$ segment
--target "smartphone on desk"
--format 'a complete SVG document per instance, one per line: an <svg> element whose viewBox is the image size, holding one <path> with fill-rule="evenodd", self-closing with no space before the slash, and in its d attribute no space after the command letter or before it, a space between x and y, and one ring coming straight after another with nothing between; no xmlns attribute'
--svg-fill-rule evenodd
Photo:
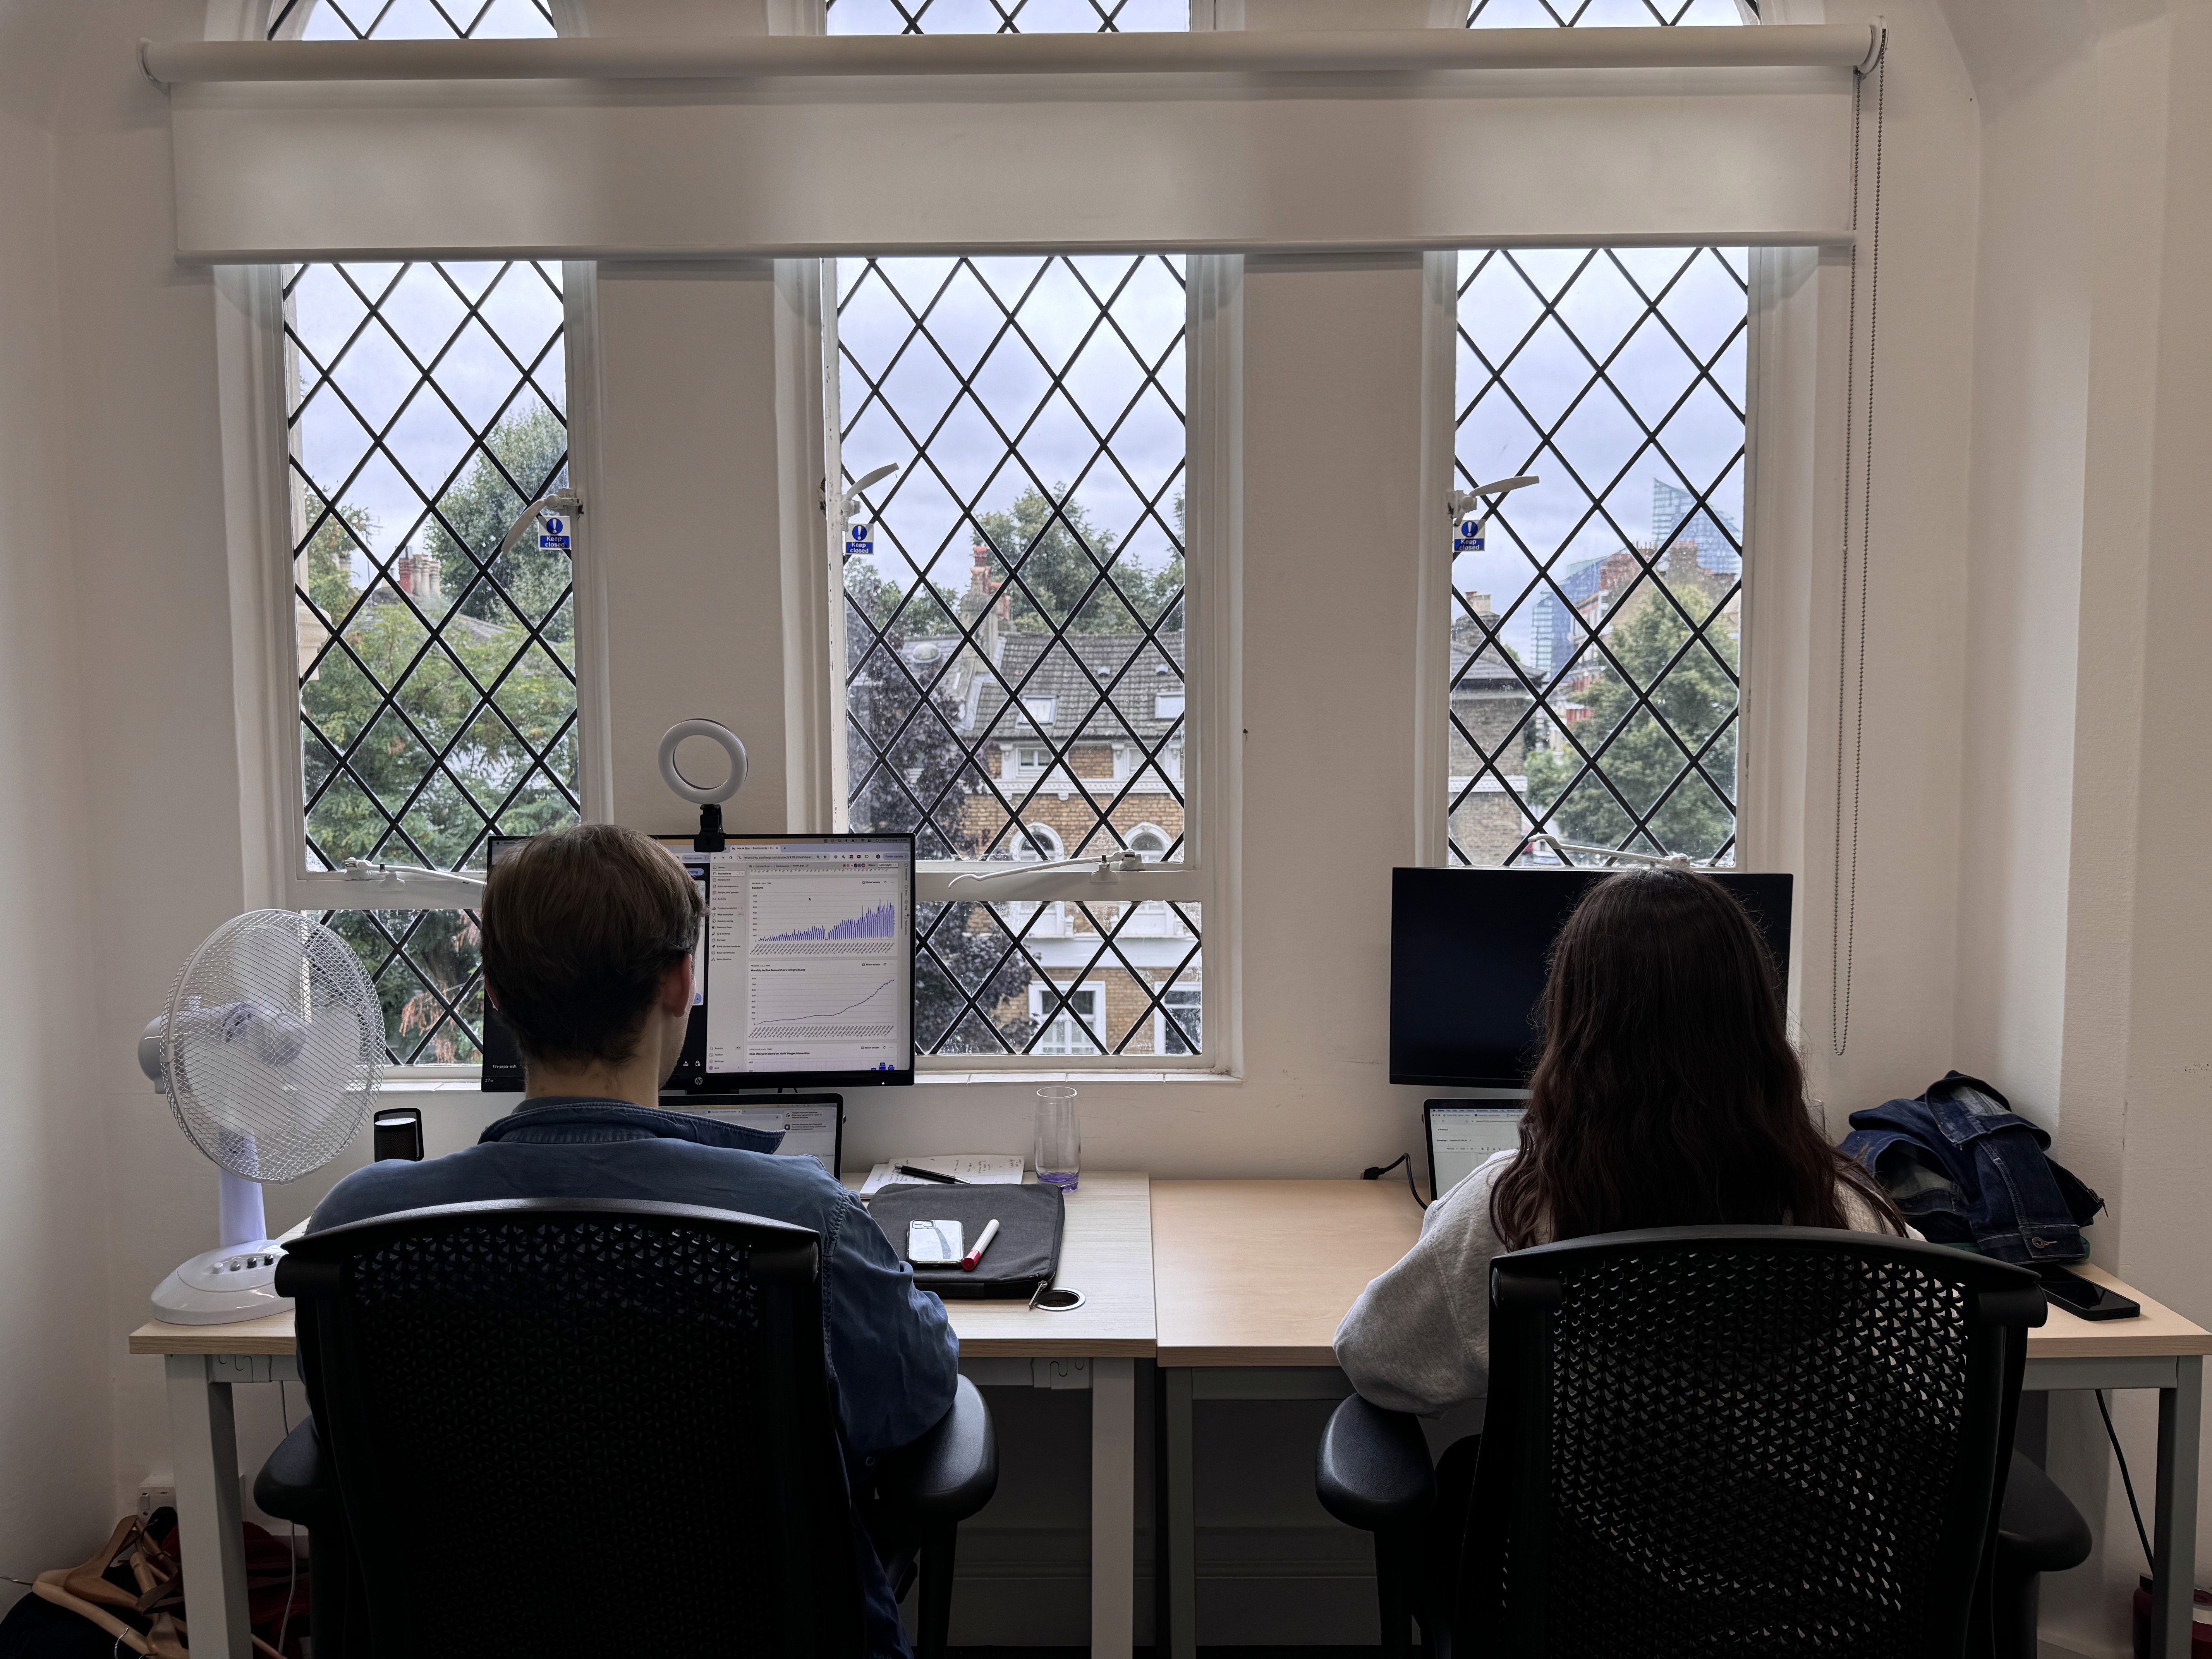
<svg viewBox="0 0 2212 1659"><path fill-rule="evenodd" d="M2079 1275L2063 1267L2042 1264L2035 1268L2048 1302L2086 1321L2117 1320L2141 1316L2141 1304L2118 1293Z"/></svg>

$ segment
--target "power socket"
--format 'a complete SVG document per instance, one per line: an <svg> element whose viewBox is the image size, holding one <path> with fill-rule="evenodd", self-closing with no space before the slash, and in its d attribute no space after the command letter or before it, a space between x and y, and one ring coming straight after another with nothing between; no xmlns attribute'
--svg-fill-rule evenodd
<svg viewBox="0 0 2212 1659"><path fill-rule="evenodd" d="M165 1507L174 1509L177 1500L176 1490L173 1486L149 1484L143 1484L139 1491L137 1514L141 1520L149 1519L158 1510Z"/></svg>

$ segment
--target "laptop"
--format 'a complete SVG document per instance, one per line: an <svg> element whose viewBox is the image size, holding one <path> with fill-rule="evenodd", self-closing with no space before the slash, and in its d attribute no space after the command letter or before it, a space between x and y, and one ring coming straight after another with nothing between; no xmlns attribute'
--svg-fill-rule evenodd
<svg viewBox="0 0 2212 1659"><path fill-rule="evenodd" d="M1500 1152L1518 1151L1521 1119L1525 1109L1518 1104L1501 1104L1453 1100L1433 1100L1425 1103L1424 1114L1431 1196L1441 1198L1491 1157Z"/></svg>

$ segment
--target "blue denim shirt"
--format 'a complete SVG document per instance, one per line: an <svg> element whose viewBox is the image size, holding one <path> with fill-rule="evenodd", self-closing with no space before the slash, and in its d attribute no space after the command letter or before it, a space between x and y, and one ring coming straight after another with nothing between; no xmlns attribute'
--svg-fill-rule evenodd
<svg viewBox="0 0 2212 1659"><path fill-rule="evenodd" d="M2051 1137L2011 1110L2007 1098L1983 1080L1952 1070L1915 1099L1896 1099L1853 1115L1841 1150L1862 1162L1885 1186L1909 1223L1932 1242L1959 1245L2016 1265L2080 1261L2089 1252L2081 1231L2104 1207L2101 1198L2045 1153Z"/></svg>
<svg viewBox="0 0 2212 1659"><path fill-rule="evenodd" d="M609 1100L546 1097L532 1101L484 1131L477 1146L432 1160L378 1162L345 1176L314 1210L310 1231L406 1209L509 1198L643 1199L727 1209L805 1226L820 1235L827 1367L855 1479L878 1455L907 1444L941 1419L952 1405L957 1375L958 1344L938 1297L915 1285L912 1273L855 1197L810 1158L770 1158L782 1136L699 1116ZM871 1551L864 1556L872 1653L905 1652L889 1586Z"/></svg>

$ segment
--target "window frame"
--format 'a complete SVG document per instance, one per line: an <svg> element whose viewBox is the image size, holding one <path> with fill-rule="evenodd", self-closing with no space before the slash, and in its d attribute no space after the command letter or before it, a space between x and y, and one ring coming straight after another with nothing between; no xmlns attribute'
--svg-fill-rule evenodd
<svg viewBox="0 0 2212 1659"><path fill-rule="evenodd" d="M1807 761L1802 687L1793 683L1808 647L1802 617L1779 610L1802 586L1814 556L1808 538L1828 520L1810 469L1841 444L1813 431L1821 385L1841 375L1820 337L1818 274L1829 249L1753 246L1747 250L1742 567L1739 637L1735 868L1784 868L1802 830L1802 799L1793 805L1788 786ZM1449 684L1454 607L1449 498L1456 489L1458 246L1425 254L1422 349L1423 434L1418 532L1438 556L1424 566L1417 602L1415 659L1415 864L1449 868L1449 697L1434 690ZM1810 21L1791 0L1773 0L1755 10L1737 0L1745 26ZM1681 246L1707 245L1686 236Z"/></svg>
<svg viewBox="0 0 2212 1659"><path fill-rule="evenodd" d="M414 876L396 889L308 867L290 490L290 411L288 406L283 268L273 264L216 267L219 389L235 662L234 678L243 817L264 833L245 841L245 896L249 905L302 912L374 909L405 913L478 908L481 887L448 876ZM596 263L561 261L569 483L583 504L572 520L579 807L582 822L608 821L613 793L608 699L606 574L590 510L601 484ZM480 1079L475 1062L390 1065L386 1087ZM255 40L284 0L242 7L239 38ZM563 36L585 33L577 0L550 0L557 31ZM288 34L304 27L312 4L285 19Z"/></svg>
<svg viewBox="0 0 2212 1659"><path fill-rule="evenodd" d="M1176 760L1186 803L1182 859L1121 873L1103 888L1083 868L1024 890L1021 902L1173 901L1200 907L1198 979L1206 1000L1200 1052L1190 1055L916 1054L917 1075L949 1081L971 1078L1104 1076L1126 1079L1148 1074L1242 1076L1238 848L1241 842L1241 730L1243 256L1190 253L1186 258L1185 556L1186 714ZM839 626L815 635L823 653L814 675L830 683L833 752L824 770L837 781L829 821L837 832L850 829L846 795L842 526L825 510L821 529L823 594L799 596L800 605L824 603ZM822 319L819 332L823 477L843 478L836 313L837 280L833 259L821 262ZM1004 862L926 860L916 866L916 903L937 904L988 898L950 885L957 876L1019 868ZM1086 971L1111 971L1112 952Z"/></svg>
<svg viewBox="0 0 2212 1659"><path fill-rule="evenodd" d="M1423 571L1418 603L1415 672L1421 691L1415 718L1416 864L1431 867L1449 867L1449 697L1436 691L1449 682L1454 600L1452 561L1443 554L1452 532L1448 498L1459 487L1453 471L1456 432L1457 250L1424 255L1424 429L1419 521L1424 544L1439 550ZM1768 847L1763 764L1783 736L1771 718L1753 720L1750 710L1783 690L1773 683L1775 653L1755 650L1753 618L1762 609L1759 570L1770 556L1790 556L1785 548L1753 552L1777 507L1762 495L1759 461L1762 434L1774 442L1778 423L1792 419L1792 409L1810 404L1814 388L1807 371L1796 371L1778 382L1772 363L1782 298L1797 280L1790 276L1814 250L1750 248L1746 345L1742 598L1740 609L1735 867L1753 868Z"/></svg>

